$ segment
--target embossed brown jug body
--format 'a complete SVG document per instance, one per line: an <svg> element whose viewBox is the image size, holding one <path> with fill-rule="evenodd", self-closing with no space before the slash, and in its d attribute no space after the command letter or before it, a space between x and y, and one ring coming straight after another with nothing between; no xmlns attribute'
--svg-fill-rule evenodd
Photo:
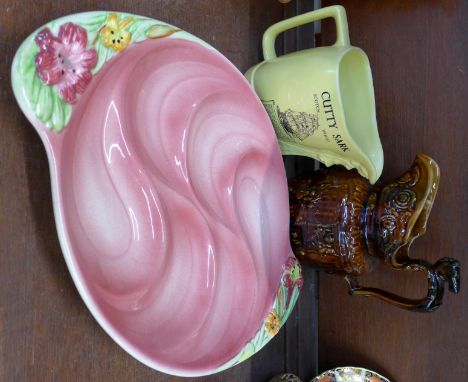
<svg viewBox="0 0 468 382"><path fill-rule="evenodd" d="M408 254L411 243L425 232L428 218L436 195L440 177L439 167L435 161L426 155L420 154L416 158L411 168L396 180L386 185L371 188L369 182L355 171L348 171L340 167L333 167L323 171L319 171L309 178L295 179L290 183L291 240L294 251L299 260L330 272L344 275L349 284L350 293L376 297L402 308L418 311L432 311L440 306L444 291L444 283L448 283L449 290L455 293L459 292L459 261L445 257L433 264L421 259L411 259ZM358 285L357 277L368 270L372 262L380 259L396 270L425 271L428 278L428 291L426 296L420 299L412 299L401 297L377 288L365 288Z"/></svg>

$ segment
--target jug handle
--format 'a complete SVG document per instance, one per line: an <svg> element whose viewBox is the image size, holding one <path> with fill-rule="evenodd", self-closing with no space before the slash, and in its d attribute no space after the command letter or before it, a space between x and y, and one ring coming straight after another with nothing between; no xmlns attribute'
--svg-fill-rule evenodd
<svg viewBox="0 0 468 382"><path fill-rule="evenodd" d="M275 49L275 40L279 34L289 29L308 23L331 17L335 20L337 38L335 43L333 46L350 46L348 27L345 8L339 5L336 5L323 8L300 15L281 21L269 27L264 33L262 42L264 59L269 60L277 57Z"/></svg>
<svg viewBox="0 0 468 382"><path fill-rule="evenodd" d="M346 276L345 278L349 286L349 293L352 295L363 295L367 297L374 297L401 308L408 310L420 312L430 312L439 308L442 303L445 282L447 282L450 291L456 294L460 289L460 264L458 260L452 258L446 257L439 259L436 263L432 264L424 260L418 259L410 259L408 255L408 246L401 249L403 256L400 256L401 262L395 259L392 260L392 265L395 269L400 270L425 271L427 273L428 287L427 297L417 299L406 298L377 288L359 286L355 276Z"/></svg>

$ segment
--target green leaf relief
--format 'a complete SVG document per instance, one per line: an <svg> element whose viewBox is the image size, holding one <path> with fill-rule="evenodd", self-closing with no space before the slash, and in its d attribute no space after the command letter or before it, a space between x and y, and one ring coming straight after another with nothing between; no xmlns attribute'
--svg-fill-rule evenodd
<svg viewBox="0 0 468 382"><path fill-rule="evenodd" d="M53 98L50 91L50 87L41 87L39 94L38 100L36 104L35 112L38 119L45 123L50 119L53 112L54 102Z"/></svg>
<svg viewBox="0 0 468 382"><path fill-rule="evenodd" d="M289 304L285 313L282 317L281 321L281 325L283 325L286 321L290 315L295 306L297 300L299 296L299 291L300 293L298 286L295 286L291 295L290 299Z"/></svg>
<svg viewBox="0 0 468 382"><path fill-rule="evenodd" d="M65 127L69 120L71 116L71 106L66 103L59 97L54 92L55 96L55 108L54 106L55 113L52 114L52 118L50 122L50 128L60 131Z"/></svg>
<svg viewBox="0 0 468 382"><path fill-rule="evenodd" d="M278 292L278 298L279 296L278 300L277 298L278 304L276 308L278 314L281 318L285 313L286 309L286 302L288 299L288 290L284 285L282 281Z"/></svg>
<svg viewBox="0 0 468 382"><path fill-rule="evenodd" d="M147 29L145 33L147 38L161 38L169 36L174 33L181 30L179 29L166 24L155 24L157 25L153 25Z"/></svg>
<svg viewBox="0 0 468 382"><path fill-rule="evenodd" d="M154 25L154 21L150 19L146 19L138 18L133 20L135 21L127 28L128 32L130 32L132 39L131 37L131 42L140 42L146 39L146 29L147 29L152 25Z"/></svg>
<svg viewBox="0 0 468 382"><path fill-rule="evenodd" d="M39 97L41 89L42 83L37 74L36 73L35 67L33 66L29 71L25 77L27 82L32 85L31 86L29 90L30 98L30 103L34 105L37 104Z"/></svg>
<svg viewBox="0 0 468 382"><path fill-rule="evenodd" d="M106 21L108 16L107 13L101 13L103 14L99 14L89 17L90 16L86 16L84 19L76 23L86 29L88 33L88 38L90 34L95 33L104 25ZM87 40L91 43L91 39Z"/></svg>
<svg viewBox="0 0 468 382"><path fill-rule="evenodd" d="M96 65L92 70L92 74L94 75L101 69L104 64L105 63L117 54L115 51L110 48L108 48L103 44L101 35L100 37L99 35L96 41L95 48L98 55L98 61Z"/></svg>
<svg viewBox="0 0 468 382"><path fill-rule="evenodd" d="M246 345L238 358L236 363L240 363L246 360L256 353L256 349L254 345L251 343L250 343Z"/></svg>

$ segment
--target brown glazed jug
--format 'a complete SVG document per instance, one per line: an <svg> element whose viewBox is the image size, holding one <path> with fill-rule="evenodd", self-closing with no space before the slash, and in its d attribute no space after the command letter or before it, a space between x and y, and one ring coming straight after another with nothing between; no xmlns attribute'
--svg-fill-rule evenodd
<svg viewBox="0 0 468 382"><path fill-rule="evenodd" d="M354 170L349 171L341 167L332 167L314 173L311 177L293 179L289 184L290 206L290 233L293 250L300 261L329 272L344 275L349 285L349 293L375 297L404 309L424 312L433 311L441 305L446 282L451 292L458 293L460 286L460 265L456 259L445 257L432 264L422 259L413 259L409 257L409 250L412 242L418 237L425 233L427 221L437 192L440 176L439 165L427 155L419 154L410 169L397 179L387 185L372 187L368 181ZM428 287L426 296L419 299L405 298L377 288L368 288L358 285L357 276L367 272L373 259L380 259L395 270L422 271L427 273Z"/></svg>

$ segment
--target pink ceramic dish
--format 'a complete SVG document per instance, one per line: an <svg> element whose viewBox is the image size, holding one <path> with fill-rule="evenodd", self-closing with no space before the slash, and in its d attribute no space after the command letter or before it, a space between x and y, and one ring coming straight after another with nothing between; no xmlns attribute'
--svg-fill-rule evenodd
<svg viewBox="0 0 468 382"><path fill-rule="evenodd" d="M110 336L130 354L149 366L167 373L186 376L210 374L234 365L254 354L275 335L292 310L302 284L300 268L291 251L288 233L289 220L287 183L273 128L261 104L243 77L227 59L199 39L168 24L139 16L119 13L94 12L74 15L51 22L31 35L19 48L12 65L12 83L18 103L43 140L49 158L56 223L64 256L77 289L93 315Z"/></svg>

